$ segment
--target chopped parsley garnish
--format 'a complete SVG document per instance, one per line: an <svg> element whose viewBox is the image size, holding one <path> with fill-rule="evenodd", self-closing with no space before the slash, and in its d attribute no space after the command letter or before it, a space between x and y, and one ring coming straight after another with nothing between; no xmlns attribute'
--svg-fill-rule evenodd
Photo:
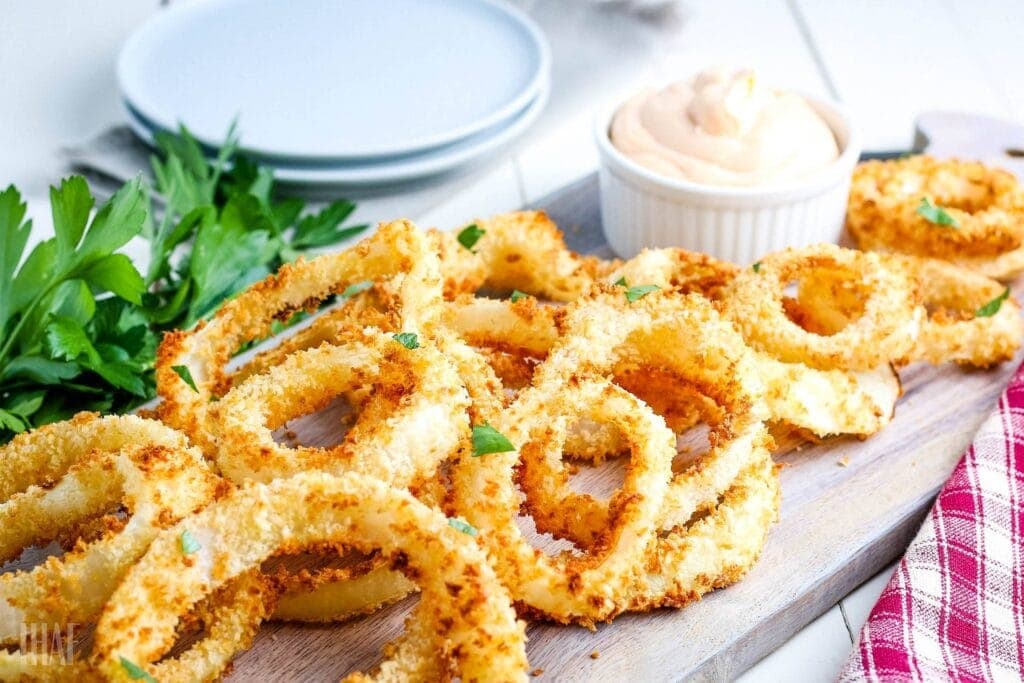
<svg viewBox="0 0 1024 683"><path fill-rule="evenodd" d="M419 348L418 337L416 333L403 332L394 334L393 338L409 350Z"/></svg>
<svg viewBox="0 0 1024 683"><path fill-rule="evenodd" d="M448 521L449 526L461 532L474 537L478 535L478 530L467 522L458 518L449 518Z"/></svg>
<svg viewBox="0 0 1024 683"><path fill-rule="evenodd" d="M374 283L372 280L365 280L363 281L357 282L350 285L342 292L341 297L346 300L373 287Z"/></svg>
<svg viewBox="0 0 1024 683"><path fill-rule="evenodd" d="M188 367L183 365L173 365L172 369L194 392L199 393L199 391L192 375Z"/></svg>
<svg viewBox="0 0 1024 683"><path fill-rule="evenodd" d="M521 291L516 289L511 293L510 300L513 304L518 301L529 296L529 295Z"/></svg>
<svg viewBox="0 0 1024 683"><path fill-rule="evenodd" d="M146 683L157 683L156 679L144 669L124 657L120 657L120 663L130 679L135 680L140 680Z"/></svg>
<svg viewBox="0 0 1024 683"><path fill-rule="evenodd" d="M185 529L182 532L179 538L180 546L182 554L186 555L190 555L197 552L201 549L201 545L195 537L189 530Z"/></svg>
<svg viewBox="0 0 1024 683"><path fill-rule="evenodd" d="M761 266L761 261L757 262L752 265L752 269L755 273L759 273Z"/></svg>
<svg viewBox="0 0 1024 683"><path fill-rule="evenodd" d="M462 246L471 251L478 241L487 231L482 229L474 223L467 226L458 233L457 240Z"/></svg>
<svg viewBox="0 0 1024 683"><path fill-rule="evenodd" d="M507 452L515 450L514 445L503 435L486 422L481 425L473 425L472 432L473 456L477 457L488 454L495 453Z"/></svg>
<svg viewBox="0 0 1024 683"><path fill-rule="evenodd" d="M957 220L941 207L932 204L928 197L923 197L919 205L916 210L916 213L930 222L940 226L957 228L958 224Z"/></svg>
<svg viewBox="0 0 1024 683"><path fill-rule="evenodd" d="M628 302L633 303L650 293L660 289L660 287L652 284L640 285L628 288L625 295Z"/></svg>
<svg viewBox="0 0 1024 683"><path fill-rule="evenodd" d="M992 317L999 311L1003 302L1009 298L1010 290L1008 286L1000 295L985 304L976 311L976 317Z"/></svg>
<svg viewBox="0 0 1024 683"><path fill-rule="evenodd" d="M624 276L618 279L614 284L621 287L628 288L628 284Z"/></svg>

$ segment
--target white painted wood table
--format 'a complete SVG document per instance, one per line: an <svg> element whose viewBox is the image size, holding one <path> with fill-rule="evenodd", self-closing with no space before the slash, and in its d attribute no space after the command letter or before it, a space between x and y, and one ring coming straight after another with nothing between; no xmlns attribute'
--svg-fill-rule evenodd
<svg viewBox="0 0 1024 683"><path fill-rule="evenodd" d="M554 89L549 107L535 128L513 149L466 173L376 197L360 197L359 220L373 221L405 215L427 225L452 226L471 217L515 208L533 201L594 169L597 160L590 133L593 110L644 84L668 80L714 64L755 65L771 81L809 93L837 96L852 108L868 150L906 149L912 142L914 116L927 109L967 110L1024 121L1024 44L1020 40L1024 3L1007 1L925 0L840 2L825 0L718 0L641 3L642 11L595 0L518 0L547 30L554 52ZM121 121L113 67L119 45L143 19L160 9L157 0L0 0L0 187L14 181L28 194L37 225L47 225L46 187L67 172L59 147L81 141ZM889 577L891 567L857 589L745 674L742 680L829 681L836 676L873 604Z"/></svg>

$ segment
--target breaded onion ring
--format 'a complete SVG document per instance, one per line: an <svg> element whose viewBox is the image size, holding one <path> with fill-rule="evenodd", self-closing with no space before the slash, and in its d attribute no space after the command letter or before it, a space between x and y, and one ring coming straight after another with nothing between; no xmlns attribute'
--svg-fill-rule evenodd
<svg viewBox="0 0 1024 683"><path fill-rule="evenodd" d="M675 248L656 249L645 249L613 270L603 280L612 283L623 280L630 284L653 284L664 290L671 290L682 294L699 293L712 300L721 299L724 289L741 269L737 265L716 259L706 254Z"/></svg>
<svg viewBox="0 0 1024 683"><path fill-rule="evenodd" d="M379 550L421 587L423 597L408 627L423 637L412 642L401 638L381 668L388 679L409 678L417 680L427 671L450 671L465 681L494 680L527 680L524 623L517 621L506 592L473 539L452 527L444 516L416 501L412 496L374 479L353 473L338 477L320 473L304 473L267 484L249 483L156 539L139 563L132 568L105 609L96 628L94 661L98 670L110 680L128 680L122 658L148 671L174 643L177 622L194 604L279 551L327 542L352 546L363 552ZM201 545L193 555L184 557L176 545L177 537L186 527Z"/></svg>
<svg viewBox="0 0 1024 683"><path fill-rule="evenodd" d="M704 386L693 391L711 398L711 405L704 403L689 404L699 408L709 427L710 450L673 478L667 493L661 519L661 529L671 530L687 523L696 512L713 509L719 497L745 469L755 462L770 457L770 449L773 445L764 423L753 415L750 407L740 414L723 410L715 386ZM593 547L609 524L611 514L607 502L572 490L569 485L569 473L562 463L562 453L550 449L533 448L521 450L519 479L538 529L587 548ZM751 407L756 403L752 395L742 402ZM684 386L688 379L681 375L675 381Z"/></svg>
<svg viewBox="0 0 1024 683"><path fill-rule="evenodd" d="M923 311L918 304L914 280L900 269L887 267L884 257L825 244L799 249L789 249L765 256L756 268L744 269L733 280L723 300L723 308L727 316L734 321L748 343L757 349L785 362L798 362L822 369L868 370L901 358L912 348L920 327ZM787 316L783 301L786 287L800 278L803 272L828 269L846 271L866 294L862 314L843 328L828 336L806 330Z"/></svg>
<svg viewBox="0 0 1024 683"><path fill-rule="evenodd" d="M0 644L17 644L22 624L45 623L52 627L74 623L91 623L132 563L142 555L160 530L209 503L217 493L221 482L208 467L198 449L189 447L184 436L161 424L133 416L104 417L83 413L70 420L18 436L0 451L0 469L5 473L3 501L0 505L0 526L3 530L0 556L4 561L17 557L26 546L45 544L99 516L125 510L129 515L126 521L109 517L110 524L97 539L78 543L60 558L53 557L31 570L0 575ZM31 483L28 470L35 463L40 479Z"/></svg>
<svg viewBox="0 0 1024 683"><path fill-rule="evenodd" d="M762 454L738 477L713 509L690 524L661 535L633 585L629 598L629 610L642 611L666 607L683 607L710 590L726 587L741 579L757 560L765 544L770 527L777 520L779 512L779 482L774 464L768 454Z"/></svg>
<svg viewBox="0 0 1024 683"><path fill-rule="evenodd" d="M675 453L674 436L661 419L629 393L607 382L578 376L572 385L550 385L524 393L506 410L489 418L492 425L522 451L543 443L558 450L572 421L582 415L619 427L631 450L622 487L612 498L610 505L616 512L592 554L577 556L570 552L551 557L536 550L525 539L516 521L521 504L514 480L518 452L491 453L477 457L468 451L461 454L452 468L452 507L480 531L476 539L494 559L495 570L524 612L559 622L589 625L615 617L623 608L623 598L631 584L634 567L644 556L655 535Z"/></svg>
<svg viewBox="0 0 1024 683"><path fill-rule="evenodd" d="M862 249L877 249L956 261L965 258L993 258L1020 248L1024 234L1024 191L1011 173L976 162L953 160L938 160L928 156L915 156L906 159L864 162L855 169L852 181L846 227ZM941 221L929 220L928 216L937 207L945 213Z"/></svg>
<svg viewBox="0 0 1024 683"><path fill-rule="evenodd" d="M465 226L450 233L434 232L432 238L441 241L441 267L446 283L446 290L450 295L459 292L472 293L481 287L508 292L517 289L555 301L571 301L586 293L595 280L611 266L594 257L584 257L568 249L557 226L542 211L522 211L496 215L488 219L477 219L472 225L483 232L469 249L458 243L458 235L471 226Z"/></svg>
<svg viewBox="0 0 1024 683"><path fill-rule="evenodd" d="M1021 345L1024 334L1024 322L1018 302L1006 293L1008 289L998 282L981 275L942 261L907 258L907 268L918 278L925 303L930 312L911 357L935 364L951 361L984 368L1012 359Z"/></svg>
<svg viewBox="0 0 1024 683"><path fill-rule="evenodd" d="M207 413L211 399L224 395L232 384L225 368L233 355L243 344L270 336L274 321L287 320L296 310L314 310L326 297L341 293L350 285L367 280L387 279L391 281L399 299L400 330L412 333L438 314L442 286L437 255L425 234L405 220L379 226L378 232L349 250L283 266L277 273L254 285L222 307L210 321L190 331L177 331L166 335L158 351L156 372L157 390L163 400L157 410L162 420L184 432L210 455L216 450ZM187 372L195 386L182 376Z"/></svg>
<svg viewBox="0 0 1024 683"><path fill-rule="evenodd" d="M421 478L432 476L439 463L452 453L469 429L464 415L470 401L455 370L434 347L426 342L411 350L388 335L367 330L360 339L337 345L326 344L295 353L264 374L252 376L230 391L216 406L217 463L223 474L236 483L246 479L265 481L312 469L335 473L354 471L365 473L403 489ZM354 391L370 386L375 390L341 444L327 448L301 446L294 448L274 442L272 431L293 417L316 412L345 390Z"/></svg>
<svg viewBox="0 0 1024 683"><path fill-rule="evenodd" d="M895 256L890 258L891 267L903 269L914 279L928 313L914 347L901 362L923 360L936 364L952 361L977 367L987 367L1013 358L1024 337L1024 324L1017 301L1006 294L1004 285L977 273L940 260ZM863 300L835 272L819 271L802 279L797 298L790 307L802 324L828 334L842 328L859 315Z"/></svg>

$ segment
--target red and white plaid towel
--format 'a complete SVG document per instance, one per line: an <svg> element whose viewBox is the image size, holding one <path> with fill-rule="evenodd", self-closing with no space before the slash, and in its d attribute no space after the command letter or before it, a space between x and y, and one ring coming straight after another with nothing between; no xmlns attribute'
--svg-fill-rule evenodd
<svg viewBox="0 0 1024 683"><path fill-rule="evenodd" d="M1017 373L939 495L933 509L873 609L856 646L841 675L840 681L1024 681L1024 366Z"/></svg>

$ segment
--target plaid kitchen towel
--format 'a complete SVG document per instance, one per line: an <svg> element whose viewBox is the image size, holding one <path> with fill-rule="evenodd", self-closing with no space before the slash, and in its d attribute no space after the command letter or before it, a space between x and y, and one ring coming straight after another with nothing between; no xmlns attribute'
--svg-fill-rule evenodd
<svg viewBox="0 0 1024 683"><path fill-rule="evenodd" d="M930 514L878 600L841 675L840 681L1024 681L1024 366L1019 369L993 412L981 427L972 444L941 491Z"/></svg>

